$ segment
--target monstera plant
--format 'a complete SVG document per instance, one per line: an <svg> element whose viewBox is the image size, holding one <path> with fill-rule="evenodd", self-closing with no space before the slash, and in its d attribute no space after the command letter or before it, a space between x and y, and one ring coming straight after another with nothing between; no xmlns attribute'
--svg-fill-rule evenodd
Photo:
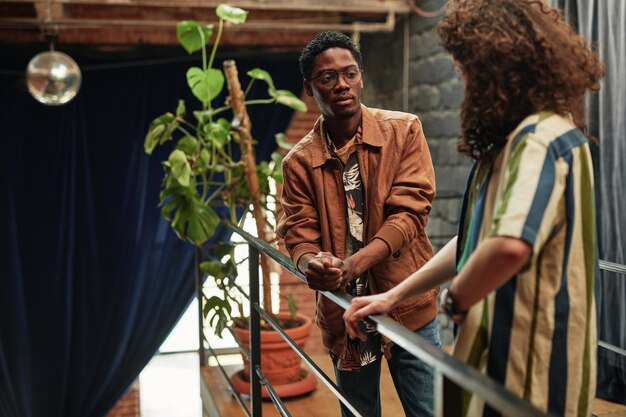
<svg viewBox="0 0 626 417"><path fill-rule="evenodd" d="M179 100L175 112L169 112L155 118L149 126L144 145L145 153L152 154L156 147L169 142L172 150L167 159L163 161L164 174L160 196L161 212L178 236L197 246L202 246L212 237L223 217L236 224L240 215L251 208L256 222L258 237L270 243L273 235L266 221L268 206L269 178L282 182L281 162L282 156L279 152L272 153L271 160L255 164L254 146L247 109L258 105L281 104L301 112L306 112L306 105L289 91L276 88L273 79L267 71L257 68L247 72L249 80L244 91L241 86L234 61L225 61L222 68L215 68L214 60L225 24L241 24L245 22L248 11L222 4L215 9L219 21L216 31L213 25L204 25L192 20L179 22L176 29L179 42L189 54L201 51L201 66L190 67L186 74L188 85L197 101L194 111L183 100ZM214 246L213 259L200 264L201 269L214 279L222 295L209 297L204 300L203 310L216 334L220 335L233 318L242 316L242 312L233 311L233 305L241 305L234 289L237 271L233 244L225 243ZM262 257L261 264L263 273L264 305L266 311L271 313L272 297L270 286L268 260ZM254 82L263 82L267 88L267 97L248 101L246 96ZM283 134L276 134L275 139L279 147L289 149ZM228 91L227 99L219 100L225 87ZM207 46L213 42L209 55ZM238 147L241 152L232 152Z"/></svg>

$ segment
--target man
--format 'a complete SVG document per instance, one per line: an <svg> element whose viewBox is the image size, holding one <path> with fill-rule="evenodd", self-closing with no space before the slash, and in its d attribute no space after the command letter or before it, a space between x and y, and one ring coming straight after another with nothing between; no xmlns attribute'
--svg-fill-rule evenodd
<svg viewBox="0 0 626 417"><path fill-rule="evenodd" d="M595 366L596 334L594 287L597 264L592 163L588 142L584 134L583 96L587 90L597 90L604 70L598 59L566 23L561 14L540 0L457 0L452 2L438 27L443 46L452 54L465 82L465 96L462 106L462 136L458 150L475 159L465 194L458 234L421 269L388 293L355 299L344 315L350 335L359 336L358 321L366 315L387 312L404 299L453 279L449 289L442 292L442 308L460 327L453 355L482 371L540 409L562 416L589 416L595 391ZM495 416L499 414L470 393L455 393L463 397L446 398L443 404L460 406L459 416Z"/></svg>
<svg viewBox="0 0 626 417"><path fill-rule="evenodd" d="M433 166L418 117L404 113L367 108L361 104L362 78L362 58L359 50L346 35L326 31L317 35L301 53L300 64L306 93L315 98L322 114L310 133L291 150L283 162L284 184L282 199L284 214L278 226L278 232L298 269L306 275L310 288L320 291L342 290L354 295L378 293L394 287L432 257L432 248L424 232L435 191ZM367 417L381 416L379 382L382 353L387 356L392 377L406 414L412 416L432 416L433 402L432 370L398 346L389 345L372 329L366 329L367 340L352 339L347 336L342 318L343 310L325 297L318 297L317 322L322 331L324 345L329 349L335 368L337 383L360 412ZM391 312L392 317L438 345L440 344L437 324L434 320L437 312L436 289L415 296ZM342 405L342 416L353 415Z"/></svg>

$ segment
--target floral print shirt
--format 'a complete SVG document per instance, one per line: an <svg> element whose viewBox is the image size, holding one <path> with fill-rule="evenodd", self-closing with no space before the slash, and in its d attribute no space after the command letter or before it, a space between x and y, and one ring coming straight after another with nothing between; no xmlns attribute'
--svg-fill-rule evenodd
<svg viewBox="0 0 626 417"><path fill-rule="evenodd" d="M327 135L328 145L332 154L339 158L344 163L343 174L343 181L347 206L347 219L348 227L346 239L346 256L352 255L363 247L363 227L365 192L361 178L357 155L357 148L362 144L362 127L359 126L355 137L340 149L335 149L334 145ZM360 326L367 336L366 341L351 338L346 334L345 348L340 356L335 358L338 370L347 371L358 371L361 367L379 360L382 354L382 344L381 337L371 325L361 321ZM362 296L371 294L368 284L367 271L359 277L351 281L346 290L351 296Z"/></svg>

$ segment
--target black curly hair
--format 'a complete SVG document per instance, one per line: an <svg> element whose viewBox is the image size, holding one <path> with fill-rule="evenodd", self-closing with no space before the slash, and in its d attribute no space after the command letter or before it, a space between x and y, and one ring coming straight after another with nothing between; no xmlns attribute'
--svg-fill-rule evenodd
<svg viewBox="0 0 626 417"><path fill-rule="evenodd" d="M330 31L318 33L314 39L309 42L302 52L299 59L301 74L306 80L310 81L311 77L311 72L314 65L315 57L322 52L328 49L337 47L349 50L361 70L362 68L362 55L358 48L350 38L344 34Z"/></svg>

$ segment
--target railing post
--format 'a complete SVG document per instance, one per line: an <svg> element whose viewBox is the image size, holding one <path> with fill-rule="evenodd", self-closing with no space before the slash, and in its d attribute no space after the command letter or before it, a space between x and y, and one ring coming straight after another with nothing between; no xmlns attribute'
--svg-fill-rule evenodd
<svg viewBox="0 0 626 417"><path fill-rule="evenodd" d="M441 396L440 400L442 405L442 412L441 417L454 417L461 416L463 411L463 406L462 401L463 395L463 391L461 387L453 381L448 378L443 374L441 377Z"/></svg>
<svg viewBox="0 0 626 417"><path fill-rule="evenodd" d="M259 295L259 251L253 245L249 244L249 267L250 303L250 379L251 413L253 417L262 417L262 408L261 387L259 375L257 374L256 369L261 367L260 340L260 315L257 308L260 304Z"/></svg>
<svg viewBox="0 0 626 417"><path fill-rule="evenodd" d="M434 417L443 417L443 410L444 406L443 401L443 380L444 376L439 369L435 368L434 371L434 377L433 381L434 385L433 389L434 399Z"/></svg>
<svg viewBox="0 0 626 417"><path fill-rule="evenodd" d="M199 346L198 350L199 354L200 367L207 366L207 354L204 345L204 334L203 311L203 302L202 283L200 267L201 257L202 253L200 248L195 248L194 258L195 280L195 287L198 306L198 316L199 324L198 328Z"/></svg>

